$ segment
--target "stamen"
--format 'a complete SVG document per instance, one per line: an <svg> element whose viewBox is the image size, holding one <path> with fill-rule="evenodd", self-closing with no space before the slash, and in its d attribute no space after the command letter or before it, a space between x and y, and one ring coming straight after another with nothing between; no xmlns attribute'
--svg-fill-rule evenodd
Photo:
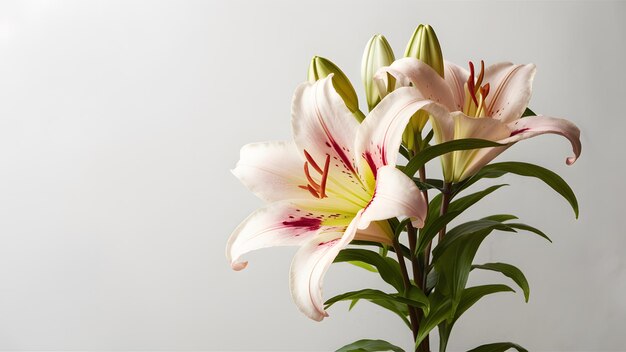
<svg viewBox="0 0 626 352"><path fill-rule="evenodd" d="M489 93L490 89L490 84L488 83L486 84L480 88L481 94L484 100L486 98Z"/></svg>
<svg viewBox="0 0 626 352"><path fill-rule="evenodd" d="M315 189L312 189L314 188L310 186L312 185L307 185L307 189L314 197L319 198L320 198L320 196Z"/></svg>
<svg viewBox="0 0 626 352"><path fill-rule="evenodd" d="M314 160L310 154L305 150L304 149L304 153L306 158L311 165L318 173L322 174L323 172L322 170Z"/></svg>
<svg viewBox="0 0 626 352"><path fill-rule="evenodd" d="M471 97L476 106L478 106L478 102L476 96L475 79L474 81L475 76L475 72L473 63L469 60L470 74L467 81L468 85L468 89Z"/></svg>
<svg viewBox="0 0 626 352"><path fill-rule="evenodd" d="M324 169L322 176L321 184L320 189L320 198L322 198L326 197L325 190L329 171L330 163L330 155L327 154Z"/></svg>
<svg viewBox="0 0 626 352"><path fill-rule="evenodd" d="M304 163L303 169L308 183L306 186L302 185L297 186L300 188L308 190L314 197L321 199L327 197L325 191L329 172L330 164L330 155L326 153L326 157L323 171L319 166L313 159L309 153L305 149L304 153L307 160ZM309 165L311 165L321 176L321 181L319 185L310 174Z"/></svg>
<svg viewBox="0 0 626 352"><path fill-rule="evenodd" d="M479 88L480 88L484 77L484 62L485 61L481 60L481 70L479 74L478 78L476 81L475 88L477 92Z"/></svg>
<svg viewBox="0 0 626 352"><path fill-rule="evenodd" d="M309 183L310 184L312 185L314 189L318 190L320 189L320 185L315 182L311 176L309 172L308 166L308 162L305 162L304 165L304 172L307 179Z"/></svg>

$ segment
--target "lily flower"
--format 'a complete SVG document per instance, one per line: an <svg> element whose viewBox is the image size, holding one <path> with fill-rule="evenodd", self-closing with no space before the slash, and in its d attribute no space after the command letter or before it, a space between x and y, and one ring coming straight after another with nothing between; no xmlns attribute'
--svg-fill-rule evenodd
<svg viewBox="0 0 626 352"><path fill-rule="evenodd" d="M422 108L430 113L432 126L438 143L456 139L471 138L485 139L508 145L507 146L454 152L446 154L442 158L444 177L447 182L456 182L464 180L475 173L515 142L548 133L561 135L568 139L572 146L574 155L566 159L567 166L573 164L581 153L580 132L576 125L566 119L542 116L522 116L530 100L534 75L536 70L534 64L520 65L506 62L493 65L485 68L482 60L480 71L477 76L473 63L469 62L470 72L450 62L445 63L444 79L428 65L414 58L403 58L378 71L375 78L379 87L387 87L389 75L395 78L395 87L411 87L410 90L401 89L391 93L388 97L400 104L410 101L414 104L422 98L433 103Z"/></svg>
<svg viewBox="0 0 626 352"><path fill-rule="evenodd" d="M241 260L241 256L250 251L271 246L300 246L291 265L290 286L293 299L300 310L309 318L319 321L328 315L324 309L322 294L322 279L337 254L353 240L362 240L391 244L393 236L390 226L383 220L395 217L409 217L415 227L422 227L427 207L426 201L412 180L395 167L402 133L412 114L400 111L399 107L381 102L369 115L363 124L359 124L333 86L332 75L312 83L306 82L298 87L293 98L292 111L293 142L272 142L249 144L242 148L239 162L233 172L252 192L269 204L253 213L236 228L228 240L226 255L235 271L247 267L247 262Z"/></svg>

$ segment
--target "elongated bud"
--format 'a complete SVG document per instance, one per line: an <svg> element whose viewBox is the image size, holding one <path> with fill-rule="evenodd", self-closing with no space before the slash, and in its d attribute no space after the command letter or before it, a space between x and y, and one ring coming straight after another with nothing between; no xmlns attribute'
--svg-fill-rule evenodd
<svg viewBox="0 0 626 352"><path fill-rule="evenodd" d="M362 60L361 73L366 95L369 110L371 110L381 101L381 95L373 81L373 77L377 70L382 67L391 65L395 59L393 51L387 40L383 35L377 34L370 39L366 45Z"/></svg>
<svg viewBox="0 0 626 352"><path fill-rule="evenodd" d="M444 63L442 51L437 37L432 27L429 25L420 24L415 30L409 42L405 51L405 57L411 57L416 58L427 64L437 72L442 77L444 77ZM414 149L414 142L412 135L420 134L429 118L429 114L423 111L419 111L413 116L407 129L413 129L413 134L406 130L403 139L409 149Z"/></svg>
<svg viewBox="0 0 626 352"><path fill-rule="evenodd" d="M329 75L334 73L332 80L333 85L338 94L341 96L349 110L354 114L357 120L361 121L365 118L360 111L358 105L358 100L357 95L352 85L347 77L340 68L329 60L318 56L314 56L309 67L308 76L308 80L312 83Z"/></svg>
<svg viewBox="0 0 626 352"><path fill-rule="evenodd" d="M444 77L444 63L442 51L437 37L433 29L430 25L426 25L420 24L415 30L407 46L405 53L405 57L413 57L418 59L429 65L431 67L442 77Z"/></svg>

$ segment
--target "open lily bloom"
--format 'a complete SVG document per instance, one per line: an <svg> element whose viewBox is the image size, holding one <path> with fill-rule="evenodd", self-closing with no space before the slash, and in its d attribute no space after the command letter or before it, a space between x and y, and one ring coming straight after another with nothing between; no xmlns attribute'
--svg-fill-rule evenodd
<svg viewBox="0 0 626 352"><path fill-rule="evenodd" d="M410 217L414 226L422 228L427 208L425 200L413 181L395 167L402 133L412 114L399 112L396 106L382 103L372 111L363 124L359 124L333 87L331 76L313 83L302 83L295 92L292 109L293 142L271 142L246 145L241 149L241 158L233 172L250 190L269 204L253 213L237 227L228 241L226 254L234 270L241 270L248 264L239 258L248 251L273 246L300 246L291 266L290 283L293 299L301 311L312 319L320 321L327 315L323 307L322 278L339 251L355 239L390 244L393 234L385 219L396 217Z"/></svg>
<svg viewBox="0 0 626 352"><path fill-rule="evenodd" d="M392 65L379 69L375 78L381 92L387 91L391 82L396 90L386 97L391 103L402 104L413 109L420 105L417 101L424 99L434 103L421 107L430 113L436 140L440 143L456 139L473 138L484 139L510 145L518 141L547 133L559 134L567 138L571 143L574 155L566 159L566 163L571 166L581 153L580 130L571 122L564 119L542 116L522 116L530 100L535 69L534 64L518 65L510 63L500 63L484 68L482 61L480 72L476 77L472 62L468 71L450 62L445 63L444 79L428 65L414 58L405 58L395 61ZM444 178L449 182L458 182L471 176L505 150L508 146L463 151L457 151L444 155L442 159ZM409 91L398 87L413 87Z"/></svg>

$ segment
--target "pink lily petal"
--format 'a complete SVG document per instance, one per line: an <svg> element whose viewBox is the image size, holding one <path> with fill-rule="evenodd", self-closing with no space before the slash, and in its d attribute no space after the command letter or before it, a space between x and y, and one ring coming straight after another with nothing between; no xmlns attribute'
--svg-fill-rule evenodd
<svg viewBox="0 0 626 352"><path fill-rule="evenodd" d="M358 225L359 228L366 228L372 221L383 220L395 217L410 217L413 225L419 228L423 227L427 211L427 204L423 195L412 180L401 171L394 166L388 165L378 169L374 196L367 207L364 210Z"/></svg>
<svg viewBox="0 0 626 352"><path fill-rule="evenodd" d="M301 208L289 202L275 202L255 211L234 230L228 241L226 249L226 255L234 270L242 270L247 266L247 262L239 260L241 256L248 252L258 249L275 246L284 246L301 245L324 228L322 224L322 216L327 217L333 214Z"/></svg>
<svg viewBox="0 0 626 352"><path fill-rule="evenodd" d="M388 85L388 75L393 76L396 81L395 88L406 87L411 86L416 89L423 98L443 105L449 109L453 109L455 105L452 92L444 79L434 70L430 66L415 58L403 58L395 61L391 66L380 68L375 75L374 79L380 91L385 92Z"/></svg>
<svg viewBox="0 0 626 352"><path fill-rule="evenodd" d="M465 96L464 86L467 81L469 76L469 72L463 68L451 62L446 61L444 67L445 71L444 78L451 90L453 96L454 108L450 107L450 111L459 111L463 109Z"/></svg>
<svg viewBox="0 0 626 352"><path fill-rule="evenodd" d="M574 155L570 157L566 158L566 164L571 165L576 161L580 154L582 148L580 140L580 130L575 124L570 121L564 119L542 116L528 116L507 125L511 131L510 137L499 141L502 143L513 143L525 139L548 133L561 135L569 140L572 146Z"/></svg>
<svg viewBox="0 0 626 352"><path fill-rule="evenodd" d="M307 241L298 251L294 257L291 267L290 282L292 297L300 311L308 317L314 320L320 321L329 314L324 310L322 293L323 281L325 274L340 250L346 247L355 236L360 215L359 213L344 232L329 232L321 233Z"/></svg>
<svg viewBox="0 0 626 352"><path fill-rule="evenodd" d="M492 65L486 68L485 73L484 82L489 84L491 89L486 99L487 115L506 123L512 122L521 117L530 100L532 91L532 85L536 69L535 64L517 65L507 62Z"/></svg>
<svg viewBox="0 0 626 352"><path fill-rule="evenodd" d="M562 135L569 140L572 146L574 155L570 157L566 158L566 164L570 165L574 163L581 153L580 131L576 125L569 121L564 119L540 116L529 116L505 125L509 132L509 137L499 139L491 139L503 144L509 144L508 146L492 148L485 148L477 151L472 161L465 169L460 179L464 179L472 175L490 162L511 145L519 141L547 133Z"/></svg>
<svg viewBox="0 0 626 352"><path fill-rule="evenodd" d="M306 151L321 170L328 155L330 162L329 188L348 188L350 192L358 194L361 198L365 198L367 193L356 172L353 147L356 134L359 124L346 106L344 102L332 85L332 75L313 83L305 82L298 87L294 95L292 106L292 124L295 143L302 152Z"/></svg>
<svg viewBox="0 0 626 352"><path fill-rule="evenodd" d="M289 199L304 199L312 197L310 192L299 185L307 185L307 180L303 172L303 161L294 142L266 142L264 143L254 143L246 145L241 149L240 158L235 169L232 170L233 174L250 190L263 200L268 202Z"/></svg>
<svg viewBox="0 0 626 352"><path fill-rule="evenodd" d="M404 130L410 119L418 110L422 109L439 118L445 126L446 131L450 132L452 123L447 110L443 105L424 99L416 89L409 87L404 87L394 91L383 99L370 113L361 125L357 138L356 151L361 157L361 169L371 169L375 177L377 169L385 165L395 165ZM369 187L374 186L369 181Z"/></svg>

